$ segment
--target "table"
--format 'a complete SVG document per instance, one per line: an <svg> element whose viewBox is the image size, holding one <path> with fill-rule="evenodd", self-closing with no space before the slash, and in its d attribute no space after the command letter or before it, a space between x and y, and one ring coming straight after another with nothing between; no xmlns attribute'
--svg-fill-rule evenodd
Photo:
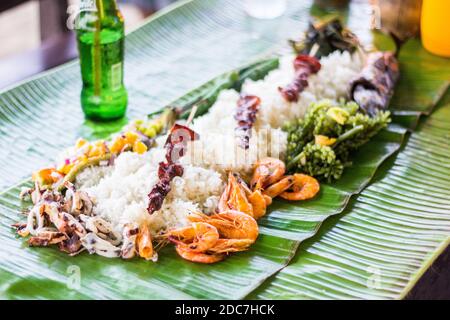
<svg viewBox="0 0 450 320"><path fill-rule="evenodd" d="M198 1L181 1L167 10L182 11L182 15L175 20L165 19L166 9L155 15L141 28L128 35L127 41L125 81L128 87L130 99L128 118L139 117L164 105L215 76L269 54L286 50L285 39L297 36L306 26L312 1L290 2L288 11L283 18L270 21L256 20L247 17L237 1ZM83 118L79 104L80 83L78 62L75 61L40 75L35 79L0 94L1 143L1 147L16 146L9 153L0 155L0 189L4 189L28 176L31 171L46 164L49 156L54 157L60 149L72 143L78 136L101 137L120 127L124 122L120 121L112 128L99 127ZM347 22L363 39L367 41L368 13L370 8L365 2L357 1L351 4ZM36 137L32 142L27 139L29 134Z"/></svg>
<svg viewBox="0 0 450 320"><path fill-rule="evenodd" d="M74 34L66 27L67 15L67 6L68 2L65 0L39 0L39 6L40 32L41 44L38 48L19 54L4 58L0 60L0 71L2 74L0 81L0 89L48 69L59 65L73 59L77 56L76 44ZM0 5L0 12L7 10L19 5L29 2L29 0L4 0ZM20 30L16 30L16 36L20 36Z"/></svg>

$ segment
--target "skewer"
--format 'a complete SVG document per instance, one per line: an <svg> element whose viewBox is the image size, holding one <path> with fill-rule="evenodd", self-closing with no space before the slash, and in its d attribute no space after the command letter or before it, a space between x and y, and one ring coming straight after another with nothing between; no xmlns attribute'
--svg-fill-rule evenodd
<svg viewBox="0 0 450 320"><path fill-rule="evenodd" d="M297 102L300 94L308 85L308 79L312 74L316 74L321 68L321 65L319 61L315 56L320 48L320 44L314 43L309 53L307 54L298 54L293 63L294 64L295 74L294 78L291 83L284 87L279 87L278 89L282 96L289 102Z"/></svg>
<svg viewBox="0 0 450 320"><path fill-rule="evenodd" d="M314 43L314 44L311 48L310 52L307 54L310 56L315 57L316 54L320 48L320 47L321 46L316 43Z"/></svg>
<svg viewBox="0 0 450 320"><path fill-rule="evenodd" d="M197 111L198 110L198 106L196 105L195 104L192 108L190 113L186 122L186 126L189 127L190 124L194 118Z"/></svg>

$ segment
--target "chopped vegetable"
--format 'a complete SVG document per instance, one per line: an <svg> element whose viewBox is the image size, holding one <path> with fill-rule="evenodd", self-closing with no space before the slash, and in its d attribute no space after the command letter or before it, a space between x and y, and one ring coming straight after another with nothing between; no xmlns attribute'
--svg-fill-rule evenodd
<svg viewBox="0 0 450 320"><path fill-rule="evenodd" d="M134 121L128 128L131 131L137 131L149 138L154 138L159 134L165 131L173 125L177 116L175 110L172 108L166 108L157 116L151 117L150 119L146 120L139 119Z"/></svg>
<svg viewBox="0 0 450 320"><path fill-rule="evenodd" d="M106 153L106 154L89 158L83 159L82 161L78 161L65 176L63 176L62 182L73 182L78 174L80 172L84 169L90 166L94 166L98 165L102 161L107 161L111 158L111 154L110 153ZM65 187L64 183L60 183L62 184L59 184L59 189L65 188Z"/></svg>
<svg viewBox="0 0 450 320"><path fill-rule="evenodd" d="M359 148L367 142L390 122L390 112L378 111L372 118L359 111L359 107L356 103L351 102L337 106L327 99L311 105L304 119L300 119L287 123L283 129L288 132L287 169L293 172L302 172L320 179L332 180L340 178L345 167L350 165L350 153Z"/></svg>
<svg viewBox="0 0 450 320"><path fill-rule="evenodd" d="M38 183L38 185L45 189L51 187L53 183L54 183L64 176L54 168L44 168L33 173L32 175L32 179L33 181Z"/></svg>

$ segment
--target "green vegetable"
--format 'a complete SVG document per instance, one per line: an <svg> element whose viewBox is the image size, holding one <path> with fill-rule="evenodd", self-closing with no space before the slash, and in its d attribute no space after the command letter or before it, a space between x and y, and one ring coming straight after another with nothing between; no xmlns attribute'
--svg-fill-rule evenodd
<svg viewBox="0 0 450 320"><path fill-rule="evenodd" d="M351 165L350 157L352 152L366 143L390 122L390 112L380 111L373 117L361 113L357 104L353 102L343 103L337 106L327 99L322 101L312 104L304 118L287 123L283 129L288 132L287 165L288 170L292 172L302 172L329 181L340 178L345 167Z"/></svg>

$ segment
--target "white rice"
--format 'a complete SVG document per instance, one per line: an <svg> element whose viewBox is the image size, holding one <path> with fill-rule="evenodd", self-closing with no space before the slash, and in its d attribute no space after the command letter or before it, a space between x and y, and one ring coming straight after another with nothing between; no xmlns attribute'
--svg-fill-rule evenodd
<svg viewBox="0 0 450 320"><path fill-rule="evenodd" d="M164 202L162 209L149 216L147 209L149 192L158 181L157 172L159 162L164 160L165 150L161 147L166 137L158 138L160 146L152 149L142 155L126 152L119 156L112 167L95 167L84 170L77 178L77 187L87 192L95 201L94 211L114 224L119 228L128 222L147 223L154 234L162 229L185 225L187 215L192 211L213 212L225 185L227 169L238 172L247 178L253 165L261 157L272 156L283 159L286 150L287 136L280 128L286 121L303 116L310 103L326 98L335 101L346 96L348 83L362 67L358 56L347 53L336 52L321 60L322 67L318 74L310 77L308 87L301 94L298 102L289 103L281 97L277 87L287 85L294 77L293 63L294 56L285 56L280 59L280 67L270 73L262 80L256 81L248 80L244 83L243 92L261 97L261 104L253 130L249 150L244 150L236 145L235 132L236 122L234 118L239 93L233 90L224 90L206 115L195 119L192 128L200 135L200 139L190 144L188 154L181 159L184 169L183 177L176 177L171 184L172 189Z"/></svg>
<svg viewBox="0 0 450 320"><path fill-rule="evenodd" d="M279 68L270 72L264 79L256 81L248 80L243 85L242 92L257 96L262 100L253 129L250 144L250 149L246 151L239 147L236 142L235 133L236 122L234 115L239 97L239 93L233 90L225 90L221 92L216 103L212 106L207 114L196 119L193 124L193 129L200 134L201 139L193 143L188 156L182 162L208 167L223 173L229 170L239 172L245 176L249 175L254 164L258 159L269 156L283 159L285 154L287 142L287 134L280 129L285 122L303 116L311 103L324 99L329 99L333 101L346 97L348 84L361 68L361 62L358 55L351 55L347 52L335 52L321 60L322 67L318 74L309 77L309 85L300 95L298 102L287 102L278 91L278 87L282 87L290 83L294 76L293 60L296 56L290 55L281 58Z"/></svg>
<svg viewBox="0 0 450 320"><path fill-rule="evenodd" d="M158 230L185 225L188 214L192 211L199 211L208 212L215 208L220 195L224 188L224 183L220 175L214 171L189 165L185 166L183 176L174 178L171 184L172 189L164 202L162 209L150 215L147 211L149 201L148 194L158 180L157 173L158 163L164 159L165 149L155 148L142 155L130 152L125 152L118 157L109 172L97 183L97 174L101 174L101 167L91 167L88 173L77 176L76 184L78 188L87 192L92 198L95 204L94 211L114 224L120 226L132 222L140 224L146 223L155 234Z"/></svg>
<svg viewBox="0 0 450 320"><path fill-rule="evenodd" d="M278 129L274 129L267 126L263 128L257 128L256 126L252 132L248 150L242 149L237 143L235 135L236 120L234 118L234 113L239 97L239 93L233 90L225 90L220 93L217 101L211 108L207 114L196 119L192 126L193 130L200 135L200 139L191 143L187 154L181 161L185 164L190 164L210 168L224 174L230 170L240 173L244 175L250 172L253 164L260 158L269 156L282 157L286 148L286 133Z"/></svg>
<svg viewBox="0 0 450 320"><path fill-rule="evenodd" d="M241 91L243 92L261 97L262 101L258 116L258 121L257 125L261 126L268 125L273 128L279 128L287 121L303 116L311 103L323 99L328 99L336 101L347 96L348 85L351 79L356 76L363 66L358 54L351 55L347 52L342 52L336 51L325 57L320 60L322 66L320 71L315 75L308 77L309 86L300 94L298 102L289 102L284 99L278 91L278 87L283 87L290 83L294 76L295 72L293 67L294 55L286 55L281 58L279 68L272 71L263 79L258 81L246 80Z"/></svg>

